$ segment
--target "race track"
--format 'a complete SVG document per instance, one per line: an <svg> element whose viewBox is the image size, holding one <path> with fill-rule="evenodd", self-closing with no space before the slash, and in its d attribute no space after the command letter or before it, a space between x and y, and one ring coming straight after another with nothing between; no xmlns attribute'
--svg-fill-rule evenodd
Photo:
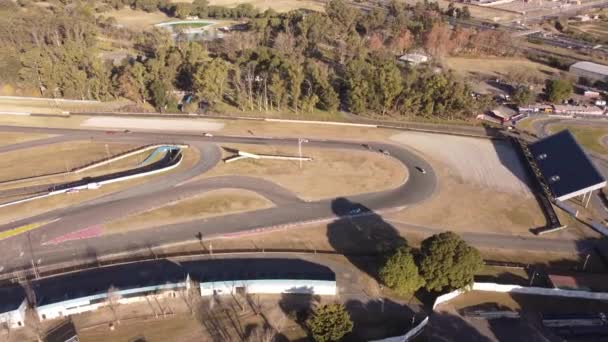
<svg viewBox="0 0 608 342"><path fill-rule="evenodd" d="M148 133L140 132L107 134L103 131L0 126L0 132L32 132L59 135L44 141L32 141L0 148L0 152L9 151L52 143L83 139L142 144L165 143L186 143L199 151L199 158L194 166L158 176L152 181L73 206L50 211L0 227L0 232L5 230L35 222L59 219L33 231L0 241L0 274L16 268L28 267L33 259L43 265L118 252L138 250L169 243L194 240L196 236L210 237L245 233L257 229L294 224L317 220L328 220L351 215L356 208L377 212L415 205L430 197L437 187L436 176L431 166L419 156L403 148L388 144L368 142L375 149L385 149L408 169L409 175L407 182L391 190L344 197L336 193L336 198L311 202L302 201L290 191L268 181L258 178L239 176L224 176L192 181L188 181L211 169L220 161L221 153L219 146L226 143L269 145L297 145L298 139L224 136L206 137L200 135L173 133ZM116 218L163 205L181 198L220 188L238 188L254 191L274 202L275 207L246 213L222 216L157 227L125 233L99 236L94 238L66 242L54 245L45 243L58 237L102 224ZM330 149L368 150L359 142L309 139L307 146ZM425 168L426 174L419 172L416 167Z"/></svg>

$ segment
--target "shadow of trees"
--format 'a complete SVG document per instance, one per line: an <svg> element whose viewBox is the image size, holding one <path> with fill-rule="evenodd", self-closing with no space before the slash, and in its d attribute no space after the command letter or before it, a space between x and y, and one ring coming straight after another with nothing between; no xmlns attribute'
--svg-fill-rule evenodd
<svg viewBox="0 0 608 342"><path fill-rule="evenodd" d="M254 313L247 310L243 310L242 304L237 303L237 299L233 296L221 296L215 295L206 300L201 301L197 314L197 319L206 332L208 340L213 341L237 341L260 342L272 341L276 342L289 341L286 337L277 331L264 319L260 322L252 322L251 317Z"/></svg>
<svg viewBox="0 0 608 342"><path fill-rule="evenodd" d="M345 306L354 324L353 331L345 337L344 341L365 341L385 338L388 336L396 336L404 334L425 317L424 313L418 314L408 306L385 298L381 298L364 302L357 300L346 301Z"/></svg>
<svg viewBox="0 0 608 342"><path fill-rule="evenodd" d="M445 312L437 312L431 315L428 326L423 334L427 341L440 342L456 342L460 341L475 342L490 342L494 340L480 333L479 328L474 326L462 317L456 314Z"/></svg>
<svg viewBox="0 0 608 342"><path fill-rule="evenodd" d="M337 198L331 202L332 211L339 217L328 225L327 233L329 242L338 253L345 255L352 264L373 278L378 279L378 269L382 262L384 255L400 246L407 245L407 242L392 225L383 220L381 216L362 204L353 202L345 198Z"/></svg>
<svg viewBox="0 0 608 342"><path fill-rule="evenodd" d="M320 303L320 297L316 296L311 293L301 293L297 294L293 293L283 293L279 302L279 306L288 318L296 322L302 329L307 330L305 322L316 305Z"/></svg>

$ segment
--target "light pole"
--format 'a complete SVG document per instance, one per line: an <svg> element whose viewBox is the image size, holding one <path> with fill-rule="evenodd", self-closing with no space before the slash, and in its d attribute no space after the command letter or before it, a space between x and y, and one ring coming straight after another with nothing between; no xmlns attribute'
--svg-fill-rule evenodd
<svg viewBox="0 0 608 342"><path fill-rule="evenodd" d="M585 271L587 263L588 263L590 256L590 254L587 254L587 255L584 262L583 266L582 270L583 268L583 271Z"/></svg>
<svg viewBox="0 0 608 342"><path fill-rule="evenodd" d="M308 142L308 140L304 138L299 138L298 140L299 158L299 164L300 170L302 167L302 143L304 143Z"/></svg>

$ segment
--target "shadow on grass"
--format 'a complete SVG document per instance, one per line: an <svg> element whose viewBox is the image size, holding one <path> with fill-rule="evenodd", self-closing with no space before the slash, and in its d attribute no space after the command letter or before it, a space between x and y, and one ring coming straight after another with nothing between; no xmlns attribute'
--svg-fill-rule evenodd
<svg viewBox="0 0 608 342"><path fill-rule="evenodd" d="M403 245L407 245L406 239L402 237L392 225L383 220L383 218L362 204L353 202L345 198L338 198L332 201L332 210L338 217L335 221L329 224L327 232L329 242L338 253L346 256L350 262L360 270L373 278L378 280L378 269L382 263L384 255Z"/></svg>

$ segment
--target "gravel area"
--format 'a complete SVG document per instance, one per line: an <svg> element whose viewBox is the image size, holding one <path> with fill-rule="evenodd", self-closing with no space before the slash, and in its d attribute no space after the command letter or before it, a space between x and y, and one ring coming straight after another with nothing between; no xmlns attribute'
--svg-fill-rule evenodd
<svg viewBox="0 0 608 342"><path fill-rule="evenodd" d="M160 119L125 118L116 117L94 117L88 119L80 125L86 127L119 128L123 128L171 131L181 131L185 130L192 131L217 131L222 129L224 124L220 122L209 120Z"/></svg>
<svg viewBox="0 0 608 342"><path fill-rule="evenodd" d="M466 182L501 191L528 196L532 196L527 184L529 180L525 169L521 162L517 153L508 142L483 139L413 132L405 132L390 137L393 141L403 144L435 159L443 161L449 168L448 172Z"/></svg>

